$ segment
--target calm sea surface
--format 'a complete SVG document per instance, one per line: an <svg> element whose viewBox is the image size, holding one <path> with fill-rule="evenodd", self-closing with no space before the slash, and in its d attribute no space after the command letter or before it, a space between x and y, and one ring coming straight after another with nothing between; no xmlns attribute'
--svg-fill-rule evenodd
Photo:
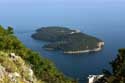
<svg viewBox="0 0 125 83"><path fill-rule="evenodd" d="M66 75L72 77L76 79L81 79L80 83L86 83L87 81L87 76L90 74L100 74L102 71L102 69L107 69L111 70L109 63L111 61L115 58L117 53L117 49L125 47L125 0L1 0L0 3L0 24L6 27L7 26L9 25L14 27L15 31L15 33L17 36L27 47L39 52L44 57L49 59L53 61L58 69ZM43 46L45 42L38 41L31 38L31 34L33 34L36 29L41 27L44 26L65 26L71 28L78 29L85 33L95 36L103 40L105 43L104 49L100 52L92 54L83 54L79 56L65 55L61 53L57 52L49 52L42 49L42 44Z"/></svg>

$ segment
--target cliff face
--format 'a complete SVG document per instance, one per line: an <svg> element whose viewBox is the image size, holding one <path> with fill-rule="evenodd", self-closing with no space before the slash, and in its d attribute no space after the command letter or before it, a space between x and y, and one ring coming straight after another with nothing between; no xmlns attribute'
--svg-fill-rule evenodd
<svg viewBox="0 0 125 83"><path fill-rule="evenodd" d="M26 64L26 62L19 56L15 55L15 53L8 53L1 51L0 52L0 83L39 83L39 82L36 78L34 74L32 69L31 69L30 65Z"/></svg>

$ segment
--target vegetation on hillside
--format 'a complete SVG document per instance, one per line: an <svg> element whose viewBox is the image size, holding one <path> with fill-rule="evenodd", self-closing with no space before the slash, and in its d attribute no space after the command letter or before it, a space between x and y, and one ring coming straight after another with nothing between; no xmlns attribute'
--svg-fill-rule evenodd
<svg viewBox="0 0 125 83"><path fill-rule="evenodd" d="M25 62L21 57L16 55L13 53L6 52L0 51L0 83L44 83L43 81L39 80L37 80L31 68L30 69L30 65L25 63ZM10 55L14 54L13 55L13 56Z"/></svg>
<svg viewBox="0 0 125 83"><path fill-rule="evenodd" d="M116 59L111 62L112 72L111 74L113 75L109 76L108 80L107 78L108 82L109 83L125 83L125 49L119 49L119 52Z"/></svg>
<svg viewBox="0 0 125 83"><path fill-rule="evenodd" d="M55 68L54 64L50 61L42 57L37 53L27 48L15 37L13 33L13 28L11 27L6 28L8 29L4 29L1 25L0 28L0 51L7 53L14 53L21 57L26 63L30 65L32 70L33 70L35 75L37 78L37 79L42 81L41 83L44 81L44 83L76 83L76 81L72 80L71 79L66 77ZM1 65L1 61L0 63Z"/></svg>
<svg viewBox="0 0 125 83"><path fill-rule="evenodd" d="M119 52L115 60L113 60L110 64L112 68L112 71L110 72L107 70L103 70L104 76L105 74L104 78L102 78L96 82L94 83L125 83L125 48L121 48L123 49L119 49L119 51L117 52Z"/></svg>

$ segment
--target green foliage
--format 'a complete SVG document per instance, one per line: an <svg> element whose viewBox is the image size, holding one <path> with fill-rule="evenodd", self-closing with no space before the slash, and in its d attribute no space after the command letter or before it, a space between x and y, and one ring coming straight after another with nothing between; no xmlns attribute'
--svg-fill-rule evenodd
<svg viewBox="0 0 125 83"><path fill-rule="evenodd" d="M105 73L107 77L106 76L107 83L125 83L125 48L121 48L123 49L119 49L118 52L119 52L116 59L114 60L110 63L112 68L112 73L111 73L108 71L105 72ZM107 75L107 73L108 73L108 74Z"/></svg>
<svg viewBox="0 0 125 83"><path fill-rule="evenodd" d="M38 53L34 52L31 50L27 48L12 34L13 32L13 31L12 27L7 27L9 28L5 30L1 25L0 28L0 51L9 52L9 53L13 52L17 54L22 58L29 64L30 64L34 72L34 73L38 79L42 80L38 82L41 83L44 81L46 83L74 83L72 79L71 81L71 79L66 77L63 75L57 70L52 62L40 56ZM0 62L4 61L1 57L0 59ZM13 69L14 67L13 63L9 63L12 64ZM17 64L21 64L19 63L17 62ZM20 68L19 66L18 68Z"/></svg>
<svg viewBox="0 0 125 83"><path fill-rule="evenodd" d="M9 25L7 30L8 34L13 34L14 32L12 27L10 26Z"/></svg>
<svg viewBox="0 0 125 83"><path fill-rule="evenodd" d="M116 59L113 61L112 61L111 65L112 67L113 75L118 76L125 76L125 49L119 49L119 54L118 54Z"/></svg>
<svg viewBox="0 0 125 83"><path fill-rule="evenodd" d="M5 30L4 29L0 24L0 36L3 36L7 34L7 31Z"/></svg>

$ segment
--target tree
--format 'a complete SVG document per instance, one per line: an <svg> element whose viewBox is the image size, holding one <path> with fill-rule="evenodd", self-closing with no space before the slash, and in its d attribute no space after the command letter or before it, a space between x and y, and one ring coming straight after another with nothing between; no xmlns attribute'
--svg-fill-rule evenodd
<svg viewBox="0 0 125 83"><path fill-rule="evenodd" d="M116 59L113 61L111 63L113 75L118 76L125 76L125 49L123 48L118 50L120 51L119 52Z"/></svg>
<svg viewBox="0 0 125 83"><path fill-rule="evenodd" d="M12 27L10 26L9 25L7 31L9 34L13 34L14 32Z"/></svg>
<svg viewBox="0 0 125 83"><path fill-rule="evenodd" d="M108 71L109 75L107 78L106 77L107 83L125 83L125 48L123 48L118 50L118 54L116 58L117 59L114 59L111 63L112 71L111 76L109 72ZM107 72L107 71L106 70L106 72ZM105 72L105 74L106 74L106 73Z"/></svg>

